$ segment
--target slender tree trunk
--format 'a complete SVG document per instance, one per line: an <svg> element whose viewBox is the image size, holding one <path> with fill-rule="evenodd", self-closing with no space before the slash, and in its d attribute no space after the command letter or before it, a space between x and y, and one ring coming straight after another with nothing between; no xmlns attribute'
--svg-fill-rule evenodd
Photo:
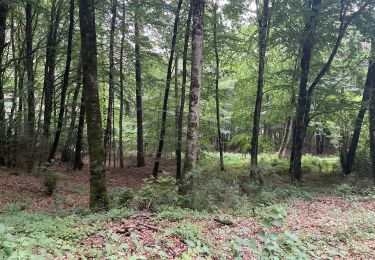
<svg viewBox="0 0 375 260"><path fill-rule="evenodd" d="M69 77L71 64L72 54L73 35L74 31L74 0L70 0L70 18L69 27L68 40L67 53L66 64L63 81L62 87L61 98L60 108L57 127L54 140L48 159L50 162L55 156L56 151L58 146L62 129L65 110L65 102L66 94L69 83Z"/></svg>
<svg viewBox="0 0 375 260"><path fill-rule="evenodd" d="M278 156L281 159L285 159L286 151L287 147L289 143L290 139L293 129L293 121L292 117L288 117L282 141L279 149Z"/></svg>
<svg viewBox="0 0 375 260"><path fill-rule="evenodd" d="M375 39L374 35L371 39L371 53L370 57L369 73L370 77L368 81L369 85L370 99L369 122L370 146L370 152L372 163L372 171L374 179L374 186L375 184Z"/></svg>
<svg viewBox="0 0 375 260"><path fill-rule="evenodd" d="M177 157L177 152L178 134L178 128L179 110L179 105L180 101L179 94L179 81L178 77L179 71L179 56L176 52L174 66L175 66L174 75L174 91L175 109L175 138L176 142L175 153Z"/></svg>
<svg viewBox="0 0 375 260"><path fill-rule="evenodd" d="M354 130L351 140L351 142L348 153L346 157L346 162L343 169L343 173L347 175L351 173L353 169L353 165L355 158L356 151L358 144L362 126L364 117L367 109L368 109L370 97L370 89L371 77L374 76L370 74L371 72L371 65L373 64L369 64L366 82L365 83L364 90L362 98L361 106L356 119L355 123Z"/></svg>
<svg viewBox="0 0 375 260"><path fill-rule="evenodd" d="M4 89L3 84L3 72L4 72L2 67L3 57L4 50L6 46L5 41L6 33L6 23L8 11L8 6L7 2L2 2L0 5L0 69L1 67L0 76L0 165L5 165L6 161L6 132L5 109Z"/></svg>
<svg viewBox="0 0 375 260"><path fill-rule="evenodd" d="M97 76L97 54L96 37L95 14L95 9L94 0L79 0L79 13L80 21L81 43L81 51L83 75L83 93L86 109L87 130L90 162L90 209L95 210L108 209L109 205L109 198L107 190L107 182L105 164L105 152L103 142L103 136L99 98L99 94Z"/></svg>
<svg viewBox="0 0 375 260"><path fill-rule="evenodd" d="M193 25L192 36L191 79L189 103L188 125L187 134L186 148L184 168L183 172L187 173L195 169L197 160L198 144L199 119L202 72L203 44L203 28L205 0L193 0L192 4L193 8L192 13Z"/></svg>
<svg viewBox="0 0 375 260"><path fill-rule="evenodd" d="M293 143L292 150L293 148L290 165L290 170L292 182L301 182L302 180L301 164L302 156L302 151L304 140L306 134L305 117L306 112L307 96L307 87L309 76L309 71L312 53L315 41L315 35L316 25L319 13L320 6L321 4L321 0L312 0L312 4L311 9L307 18L305 22L304 37L303 47L301 61L301 70L299 94L297 106L295 124L294 128Z"/></svg>
<svg viewBox="0 0 375 260"><path fill-rule="evenodd" d="M165 87L164 100L163 105L161 127L158 148L152 175L156 178L158 175L158 171L164 144L164 139L166 131L167 115L168 105L168 101L170 89L172 74L172 69L174 58L175 50L177 39L178 30L180 15L181 8L182 6L183 0L179 0L177 8L175 13L175 17L173 31L172 41L169 60L168 65L166 81Z"/></svg>
<svg viewBox="0 0 375 260"><path fill-rule="evenodd" d="M33 169L34 159L34 153L35 115L35 108L34 85L33 55L32 51L33 47L33 37L32 22L33 18L32 13L32 6L30 2L27 2L25 9L26 15L26 27L25 31L26 37L26 53L27 55L26 60L27 82L27 104L28 108L27 113L27 129L28 147L27 170L28 173L31 173Z"/></svg>
<svg viewBox="0 0 375 260"><path fill-rule="evenodd" d="M62 159L61 157L62 162L68 162L72 159L71 156L71 151L72 139L73 131L76 125L77 111L77 101L80 93L82 81L82 73L81 62L79 62L79 64L77 68L76 83L76 87L73 96L71 114L71 119L66 140L64 146L62 153Z"/></svg>
<svg viewBox="0 0 375 260"><path fill-rule="evenodd" d="M191 0L189 5L189 9L188 16L186 22L186 26L184 38L183 58L182 75L180 106L178 116L177 140L176 155L176 178L179 182L182 178L182 139L183 131L184 113L186 93L187 71L187 66L188 52L190 36L191 29L192 11L192 0Z"/></svg>
<svg viewBox="0 0 375 260"><path fill-rule="evenodd" d="M215 59L216 63L215 80L215 88L216 110L217 131L218 135L218 144L220 156L220 167L221 171L225 171L224 164L224 158L222 140L221 128L220 121L220 116L219 89L220 69L220 65L219 52L217 40L217 28L218 20L217 15L218 7L217 2L215 2L214 9L214 39Z"/></svg>
<svg viewBox="0 0 375 260"><path fill-rule="evenodd" d="M45 71L44 88L45 104L43 122L43 138L42 142L43 146L43 150L48 148L48 144L50 132L51 116L53 110L53 106L55 93L55 88L54 86L57 49L57 34L60 20L61 4L54 0L52 4L50 25L48 35L46 54Z"/></svg>
<svg viewBox="0 0 375 260"><path fill-rule="evenodd" d="M110 66L109 71L109 87L108 102L107 121L104 138L104 146L107 154L110 156L111 151L111 143L110 138L112 130L112 120L114 112L114 56L114 42L116 22L117 10L117 0L112 0L112 7L111 14L112 16L110 34L109 59ZM109 166L111 163L109 158L109 160Z"/></svg>
<svg viewBox="0 0 375 260"><path fill-rule="evenodd" d="M79 122L77 130L77 135L75 149L75 154L73 170L82 170L83 166L82 155L81 156L82 150L83 137L85 118L86 111L85 107L85 103L83 95L82 95L80 107Z"/></svg>
<svg viewBox="0 0 375 260"><path fill-rule="evenodd" d="M251 148L250 152L251 156L251 166L253 167L257 166L258 162L258 148L259 138L260 124L260 120L262 105L263 94L264 80L264 75L266 54L267 42L267 37L269 17L269 0L263 0L263 10L261 15L259 31L259 58L258 79L258 83L256 101L254 113L253 129L252 133ZM253 170L251 172L251 179L258 179L257 172Z"/></svg>
<svg viewBox="0 0 375 260"><path fill-rule="evenodd" d="M120 168L124 168L124 164L123 137L123 128L124 106L124 68L123 61L124 57L125 39L125 22L126 8L125 1L123 1L122 22L122 27L121 29L122 33L121 40L120 61L120 105L119 126L119 154Z"/></svg>
<svg viewBox="0 0 375 260"><path fill-rule="evenodd" d="M18 86L18 78L21 70L20 65L20 61L16 61L17 58L15 42L15 38L14 15L11 15L11 30L10 35L11 39L12 57L14 60L13 64L14 68L14 88L13 92L12 101L11 112L9 116L9 125L7 131L7 167L15 167L16 150L15 133L13 135L14 128L15 122L14 124L14 119L16 111L17 104Z"/></svg>
<svg viewBox="0 0 375 260"><path fill-rule="evenodd" d="M134 14L134 24L135 46L135 63L136 85L136 102L137 124L137 167L141 167L145 166L144 142L143 129L143 120L142 89L142 76L141 57L140 36L138 12L139 10L137 9Z"/></svg>

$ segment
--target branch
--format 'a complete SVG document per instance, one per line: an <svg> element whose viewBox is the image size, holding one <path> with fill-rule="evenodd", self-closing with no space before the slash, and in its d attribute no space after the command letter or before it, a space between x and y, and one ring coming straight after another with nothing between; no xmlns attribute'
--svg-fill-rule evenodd
<svg viewBox="0 0 375 260"><path fill-rule="evenodd" d="M347 9L343 7L343 1L341 1L340 16L340 22L339 33L336 40L334 47L327 61L316 77L311 85L308 90L308 96L311 96L316 87L325 74L327 73L337 53L345 34L348 27L354 19L360 15L369 4L374 2L374 0L370 0L365 3L365 4L361 6L358 10L348 17L347 21L345 23L345 13Z"/></svg>

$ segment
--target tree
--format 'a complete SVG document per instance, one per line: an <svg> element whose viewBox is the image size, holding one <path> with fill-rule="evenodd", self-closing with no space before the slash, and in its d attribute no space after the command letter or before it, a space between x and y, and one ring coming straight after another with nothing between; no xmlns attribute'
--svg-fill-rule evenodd
<svg viewBox="0 0 375 260"><path fill-rule="evenodd" d="M175 12L175 18L174 22L172 40L169 60L168 64L166 80L163 106L162 115L162 124L160 132L159 143L153 170L153 176L157 178L158 170L163 149L164 143L164 139L166 131L167 112L168 108L168 99L169 95L172 76L172 69L174 58L175 50L177 39L178 30L180 15L181 8L182 6L183 0L179 0L178 5Z"/></svg>
<svg viewBox="0 0 375 260"><path fill-rule="evenodd" d="M182 179L182 139L183 131L184 113L186 93L187 71L188 50L190 37L191 27L193 0L190 0L188 16L186 20L186 25L184 39L184 43L182 61L183 59L182 72L181 94L180 97L180 105L178 115L177 137L176 154L176 178L178 181Z"/></svg>
<svg viewBox="0 0 375 260"><path fill-rule="evenodd" d="M114 90L115 86L114 77L114 45L115 31L117 15L117 0L112 0L112 7L111 14L112 14L110 34L109 59L109 87L108 102L107 121L104 138L104 146L107 154L112 153L109 151L111 144L111 137L110 139L112 128L112 121L114 113ZM109 162L110 165L110 159Z"/></svg>
<svg viewBox="0 0 375 260"><path fill-rule="evenodd" d="M139 20L139 8L137 5L134 15L134 31L135 53L135 63L136 85L136 102L137 124L137 167L141 167L145 166L144 142L143 123L143 117L142 84L142 78L141 55L140 37Z"/></svg>
<svg viewBox="0 0 375 260"><path fill-rule="evenodd" d="M0 165L5 165L6 143L6 132L5 111L5 104L3 82L3 72L0 72L0 148ZM1 4L0 2L0 66L2 70L3 56L4 50L6 46L5 40L6 34L6 23L8 11L8 5L6 2L2 2Z"/></svg>
<svg viewBox="0 0 375 260"><path fill-rule="evenodd" d="M370 92L370 98L369 123L370 145L370 152L372 164L372 173L374 177L374 186L375 184L375 39L374 35L371 39L371 53L369 61L369 73L370 77L368 80Z"/></svg>
<svg viewBox="0 0 375 260"><path fill-rule="evenodd" d="M50 161L54 158L59 142L62 129L65 111L65 103L66 95L69 83L69 77L71 64L72 54L73 37L74 29L74 0L70 0L70 17L69 22L68 43L67 50L66 65L63 80L61 94L60 108L57 128L55 134L54 141L49 154L48 161Z"/></svg>
<svg viewBox="0 0 375 260"><path fill-rule="evenodd" d="M43 121L43 149L48 149L48 144L50 132L51 116L53 109L53 98L55 94L55 70L56 66L57 46L57 35L60 21L60 17L62 1L53 0L51 9L50 22L48 34L46 52L45 66L44 79L44 92L45 104Z"/></svg>
<svg viewBox="0 0 375 260"><path fill-rule="evenodd" d="M189 102L189 107L188 122L187 135L185 159L183 172L186 173L196 168L198 145L199 118L200 108L201 83L202 79L202 68L203 46L203 27L205 0L193 0L192 5L192 17L193 21L192 38L191 70L191 78Z"/></svg>
<svg viewBox="0 0 375 260"><path fill-rule="evenodd" d="M96 36L95 13L95 9L94 0L79 0L80 34L81 32L81 52L83 76L83 93L86 109L87 130L90 164L90 208L94 210L108 209L109 205L109 197L107 191L107 185L105 165L105 152L103 142L103 137L99 96L97 77L97 55Z"/></svg>
<svg viewBox="0 0 375 260"><path fill-rule="evenodd" d="M82 170L83 168L82 155L81 157L83 138L84 126L85 120L86 110L84 98L83 93L82 94L80 108L79 118L79 122L77 131L77 135L75 149L75 153L73 169L76 170Z"/></svg>
<svg viewBox="0 0 375 260"><path fill-rule="evenodd" d="M215 59L216 66L215 71L215 89L216 111L216 116L218 139L218 144L220 156L220 167L221 171L225 170L224 166L223 151L222 138L220 120L220 114L219 91L220 69L220 64L219 51L217 39L217 33L218 15L217 13L218 9L218 5L216 1L214 4L214 26L213 35L214 39Z"/></svg>
<svg viewBox="0 0 375 260"><path fill-rule="evenodd" d="M72 139L73 131L76 126L77 110L77 103L79 95L82 91L81 92L82 78L82 72L81 63L80 61L77 68L76 83L76 87L74 91L71 109L71 118L67 136L65 142L63 149L61 158L62 162L68 162L72 159L71 156L71 151Z"/></svg>
<svg viewBox="0 0 375 260"><path fill-rule="evenodd" d="M264 78L265 61L266 57L267 39L269 16L269 0L263 0L263 10L261 16L259 19L259 57L258 80L258 84L256 100L254 114L254 118L252 135L251 148L251 166L256 167L258 163L258 149L260 122L260 118L262 105ZM254 180L258 178L256 171L252 170L251 176Z"/></svg>
<svg viewBox="0 0 375 260"><path fill-rule="evenodd" d="M336 55L339 49L348 27L356 17L357 17L363 12L370 2L368 0L354 12L348 14L348 11L353 3L346 3L343 1L340 2L339 25L338 34L331 52L327 60L321 68L312 82L310 86L308 86L310 73L310 65L316 38L316 25L319 19L319 15L321 11L321 0L312 0L311 5L307 6L308 10L308 14L305 19L305 26L302 46L301 67L299 90L296 112L295 123L293 137L293 142L292 153L290 161L290 171L292 182L302 182L302 175L301 166L303 145L307 130L311 119L310 114L313 93L323 77L327 74Z"/></svg>
<svg viewBox="0 0 375 260"><path fill-rule="evenodd" d="M124 169L123 138L123 126L124 104L124 64L123 59L124 59L125 37L125 18L126 10L125 1L123 1L122 23L121 30L121 39L120 60L120 105L119 126L119 151L120 167Z"/></svg>
<svg viewBox="0 0 375 260"><path fill-rule="evenodd" d="M25 9L26 17L25 31L26 37L26 55L27 55L25 64L26 68L27 76L27 127L28 149L27 168L27 172L31 173L33 169L34 161L34 151L35 115L35 107L34 84L34 80L33 57L33 30L32 25L33 19L32 10L32 6L30 2L27 2Z"/></svg>

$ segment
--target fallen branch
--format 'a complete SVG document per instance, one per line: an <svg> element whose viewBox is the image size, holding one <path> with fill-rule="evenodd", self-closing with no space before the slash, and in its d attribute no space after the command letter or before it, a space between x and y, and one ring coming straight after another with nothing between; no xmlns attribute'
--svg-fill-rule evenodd
<svg viewBox="0 0 375 260"><path fill-rule="evenodd" d="M218 222L220 224L228 226L235 226L236 224L236 223L228 219L224 219L214 218L214 221Z"/></svg>

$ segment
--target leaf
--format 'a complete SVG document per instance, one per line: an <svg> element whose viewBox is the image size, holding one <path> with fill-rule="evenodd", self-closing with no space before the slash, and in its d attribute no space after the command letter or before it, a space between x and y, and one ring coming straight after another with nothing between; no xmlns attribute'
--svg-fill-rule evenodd
<svg viewBox="0 0 375 260"><path fill-rule="evenodd" d="M267 238L266 237L266 233L264 231L260 231L258 234L259 239L264 242L264 240L265 242Z"/></svg>
<svg viewBox="0 0 375 260"><path fill-rule="evenodd" d="M273 223L275 226L280 227L284 225L284 219L280 218L276 219Z"/></svg>
<svg viewBox="0 0 375 260"><path fill-rule="evenodd" d="M271 239L272 240L276 241L278 238L278 234L275 232L271 232L269 236Z"/></svg>
<svg viewBox="0 0 375 260"><path fill-rule="evenodd" d="M185 240L185 241L188 246L188 247L192 247L192 248L196 247L196 245L194 241L190 240Z"/></svg>
<svg viewBox="0 0 375 260"><path fill-rule="evenodd" d="M272 227L272 222L268 219L266 219L262 221L262 225L266 228L268 228Z"/></svg>

